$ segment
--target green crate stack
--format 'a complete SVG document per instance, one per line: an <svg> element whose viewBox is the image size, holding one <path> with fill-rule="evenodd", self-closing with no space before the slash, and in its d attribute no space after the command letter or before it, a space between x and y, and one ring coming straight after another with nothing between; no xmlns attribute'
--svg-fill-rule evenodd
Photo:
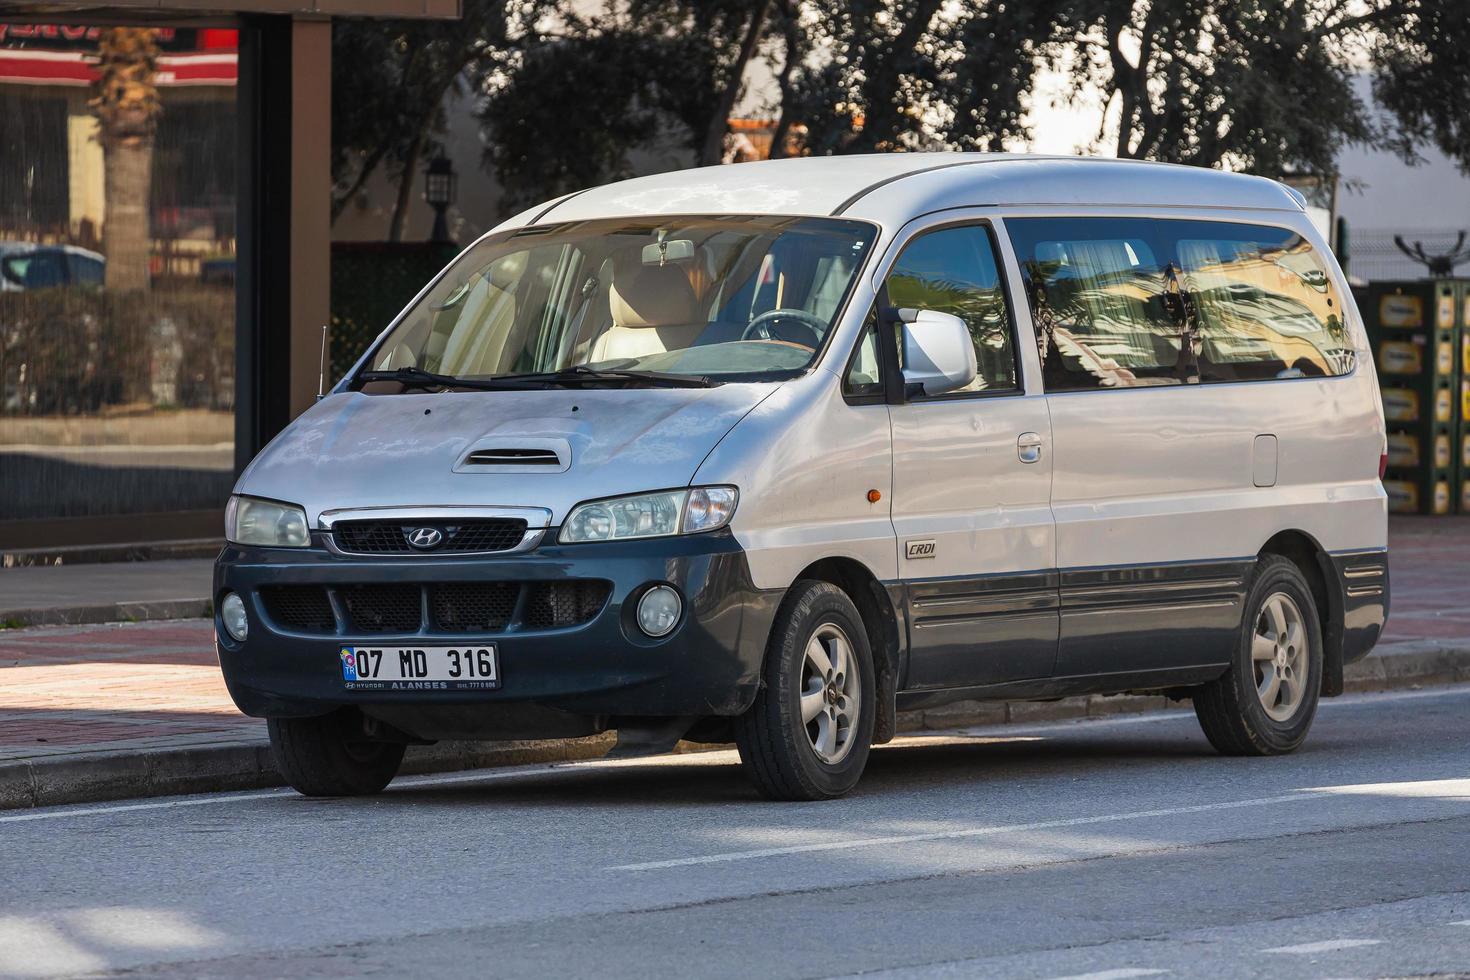
<svg viewBox="0 0 1470 980"><path fill-rule="evenodd" d="M1470 514L1470 279L1454 280L1458 291L1454 301L1459 357L1459 374L1460 396L1458 400L1455 441L1455 499L1457 512Z"/></svg>
<svg viewBox="0 0 1470 980"><path fill-rule="evenodd" d="M1359 307L1366 324L1383 395L1388 435L1388 470L1383 480L1391 512L1446 515L1454 510L1463 449L1458 443L1462 426L1460 375L1460 325L1465 286L1455 279L1373 283L1359 293Z"/></svg>

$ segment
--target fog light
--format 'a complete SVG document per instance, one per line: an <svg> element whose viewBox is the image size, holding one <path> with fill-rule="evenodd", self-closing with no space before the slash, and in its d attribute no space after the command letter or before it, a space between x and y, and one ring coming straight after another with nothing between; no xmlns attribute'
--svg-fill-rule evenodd
<svg viewBox="0 0 1470 980"><path fill-rule="evenodd" d="M680 617L682 604L678 594L671 586L659 585L647 591L639 601L637 612L639 626L648 635L655 638L664 636L673 630Z"/></svg>
<svg viewBox="0 0 1470 980"><path fill-rule="evenodd" d="M248 621L245 606L241 598L238 594L231 592L224 597L220 607L221 620L228 634L239 642L244 642L248 636Z"/></svg>

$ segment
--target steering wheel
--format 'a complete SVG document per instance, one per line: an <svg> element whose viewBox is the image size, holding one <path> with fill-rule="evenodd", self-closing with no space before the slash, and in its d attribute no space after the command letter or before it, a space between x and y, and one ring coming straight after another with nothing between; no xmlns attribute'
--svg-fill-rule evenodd
<svg viewBox="0 0 1470 980"><path fill-rule="evenodd" d="M827 321L816 315L799 309L777 308L758 315L747 326L741 335L742 340L767 340L787 342L815 350L820 344L822 335L828 327ZM784 325L776 326L785 320Z"/></svg>

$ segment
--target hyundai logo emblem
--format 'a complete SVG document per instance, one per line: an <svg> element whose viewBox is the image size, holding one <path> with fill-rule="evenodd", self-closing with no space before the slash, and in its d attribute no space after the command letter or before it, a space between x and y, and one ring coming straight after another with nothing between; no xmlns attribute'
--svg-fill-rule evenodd
<svg viewBox="0 0 1470 980"><path fill-rule="evenodd" d="M436 528L430 527L417 527L404 530L406 539L409 545L416 549L423 550L432 550L441 544L444 538L443 532Z"/></svg>

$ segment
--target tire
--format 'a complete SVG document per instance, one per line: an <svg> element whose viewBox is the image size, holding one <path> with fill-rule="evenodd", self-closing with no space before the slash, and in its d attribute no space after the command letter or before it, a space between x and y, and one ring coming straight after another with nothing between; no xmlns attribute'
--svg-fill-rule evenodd
<svg viewBox="0 0 1470 980"><path fill-rule="evenodd" d="M353 710L319 717L267 719L272 756L278 769L292 788L305 796L326 797L371 795L381 791L397 773L405 751L404 743L369 740L363 736L360 716Z"/></svg>
<svg viewBox="0 0 1470 980"><path fill-rule="evenodd" d="M1279 555L1261 555L1246 601L1237 647L1230 669L1221 677L1197 689L1193 698L1196 715L1208 740L1221 754L1262 756L1288 753L1300 747L1310 728L1319 702L1323 665L1323 640L1318 611L1308 583L1296 565Z"/></svg>
<svg viewBox="0 0 1470 980"><path fill-rule="evenodd" d="M859 781L869 755L876 712L876 685L869 640L858 610L846 593L826 582L802 580L791 587L776 616L766 654L761 687L752 706L734 724L737 748L747 773L763 796L775 800L809 801L841 797ZM823 671L819 664L824 660L831 669Z"/></svg>

